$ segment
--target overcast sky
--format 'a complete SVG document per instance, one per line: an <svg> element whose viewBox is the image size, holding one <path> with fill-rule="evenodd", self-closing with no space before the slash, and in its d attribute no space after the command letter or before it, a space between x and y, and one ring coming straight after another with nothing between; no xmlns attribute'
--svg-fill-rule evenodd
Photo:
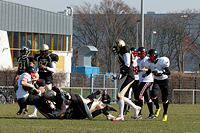
<svg viewBox="0 0 200 133"><path fill-rule="evenodd" d="M194 9L199 10L200 8L200 0L144 0L144 13L146 13L149 11L154 11L157 13L166 13L170 12L179 11L187 9ZM16 3L25 5L42 9L49 11L57 12L59 11L63 11L65 10L67 6L79 5L83 5L83 2L88 2L92 4L97 4L103 0L5 0L3 1L8 1ZM123 1L131 7L135 7L139 12L141 9L141 0L125 0Z"/></svg>

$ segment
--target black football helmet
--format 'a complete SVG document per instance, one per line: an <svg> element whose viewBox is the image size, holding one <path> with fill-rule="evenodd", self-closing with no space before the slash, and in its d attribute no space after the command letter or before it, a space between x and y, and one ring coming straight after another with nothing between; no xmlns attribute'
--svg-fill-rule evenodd
<svg viewBox="0 0 200 133"><path fill-rule="evenodd" d="M141 58L139 59L143 59L146 55L147 53L147 49L144 47L139 47L138 50L138 56Z"/></svg>
<svg viewBox="0 0 200 133"><path fill-rule="evenodd" d="M30 54L30 51L28 47L24 46L22 46L20 52L20 53L22 57L23 58Z"/></svg>
<svg viewBox="0 0 200 133"><path fill-rule="evenodd" d="M158 59L158 51L155 49L150 49L148 52L148 54L150 58L150 59L153 63L156 59L157 57Z"/></svg>
<svg viewBox="0 0 200 133"><path fill-rule="evenodd" d="M137 55L137 48L135 47L131 47L130 50L132 53L135 58Z"/></svg>
<svg viewBox="0 0 200 133"><path fill-rule="evenodd" d="M132 47L130 48L131 52L137 52L137 48L136 47Z"/></svg>

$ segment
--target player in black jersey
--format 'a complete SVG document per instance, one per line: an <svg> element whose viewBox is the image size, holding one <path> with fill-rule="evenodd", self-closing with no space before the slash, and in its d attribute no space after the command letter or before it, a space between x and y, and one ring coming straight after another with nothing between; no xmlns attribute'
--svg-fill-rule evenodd
<svg viewBox="0 0 200 133"><path fill-rule="evenodd" d="M119 106L119 115L114 119L110 119L113 121L119 121L124 120L123 112L124 106L124 104L126 104L130 106L135 110L135 115L132 117L135 118L139 113L141 108L140 107L135 105L131 100L126 97L125 96L126 93L129 92L130 86L134 81L134 76L132 62L132 57L130 53L130 50L128 46L126 46L124 41L120 39L117 39L113 44L113 52L118 55L119 59L120 71L121 72L116 75L118 76L115 76L112 78L122 80L120 81L121 87L119 84L119 92L117 97Z"/></svg>
<svg viewBox="0 0 200 133"><path fill-rule="evenodd" d="M32 56L29 56L30 52L29 48L25 46L22 46L20 52L21 55L17 59L18 64L18 68L15 76L13 82L13 84L15 92L17 91L18 87L16 84L17 79L18 80L22 73L24 73L26 68L29 66L33 66L34 64L34 60ZM28 104L25 109L23 114L26 115L28 114ZM20 115L22 112L22 110L19 110L17 113L17 115Z"/></svg>
<svg viewBox="0 0 200 133"><path fill-rule="evenodd" d="M18 65L18 69L13 81L13 86L15 85L17 80L20 76L21 74L25 72L26 67L31 66L35 65L34 64L34 60L32 56L29 56L30 52L29 48L25 46L22 46L21 51L20 49L20 54L21 54L17 59Z"/></svg>
<svg viewBox="0 0 200 133"><path fill-rule="evenodd" d="M116 109L108 105L105 105L107 106L103 108L100 104L100 101L92 99L98 94L92 93L89 97L88 95L89 99L84 99L81 95L63 91L63 90L54 86L53 85L52 90L50 90L46 91L44 95L45 98L54 102L55 103L55 107L54 111L48 110L44 111L46 112L46 117L49 118L56 118L75 119L84 119L86 118L91 119L103 113L108 119L108 117L107 116L110 114L106 111L117 111ZM67 109L66 106L66 105L68 105ZM97 110L94 109L96 108Z"/></svg>
<svg viewBox="0 0 200 133"><path fill-rule="evenodd" d="M53 75L52 75L56 70L56 63L59 59L58 55L54 54L49 52L49 46L46 44L42 44L40 49L40 53L36 54L34 57L34 58L37 62L36 66L36 70L38 70L38 72L40 79L44 79L49 89L52 88L53 79Z"/></svg>

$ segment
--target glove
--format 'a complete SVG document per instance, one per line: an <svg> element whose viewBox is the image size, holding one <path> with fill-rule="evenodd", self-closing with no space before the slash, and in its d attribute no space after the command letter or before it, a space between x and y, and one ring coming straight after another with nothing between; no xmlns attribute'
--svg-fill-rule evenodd
<svg viewBox="0 0 200 133"><path fill-rule="evenodd" d="M117 78L117 76L116 75L112 75L112 80L116 80Z"/></svg>
<svg viewBox="0 0 200 133"><path fill-rule="evenodd" d="M55 119L56 117L56 115L51 113L47 113L50 117Z"/></svg>
<svg viewBox="0 0 200 133"><path fill-rule="evenodd" d="M163 74L163 71L160 71L157 69L156 69L151 72L155 74L153 75L160 76Z"/></svg>
<svg viewBox="0 0 200 133"><path fill-rule="evenodd" d="M141 76L144 78L149 75L146 74L146 73Z"/></svg>
<svg viewBox="0 0 200 133"><path fill-rule="evenodd" d="M118 75L112 75L112 79L114 80L123 78L122 77L122 74L120 73L116 74Z"/></svg>
<svg viewBox="0 0 200 133"><path fill-rule="evenodd" d="M117 79L121 79L122 78L122 74L120 73L119 72L116 76Z"/></svg>

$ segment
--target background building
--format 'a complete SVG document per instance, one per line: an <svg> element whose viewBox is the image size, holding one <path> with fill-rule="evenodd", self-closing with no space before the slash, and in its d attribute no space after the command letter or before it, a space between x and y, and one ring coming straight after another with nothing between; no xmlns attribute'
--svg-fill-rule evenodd
<svg viewBox="0 0 200 133"><path fill-rule="evenodd" d="M72 46L73 24L73 14L63 14L51 12L27 6L9 2L0 0L0 59L1 63L0 65L0 69L5 68L3 67L6 63L8 67L5 67L11 69L17 67L17 57L20 56L20 48L23 46L27 46L30 48L31 54L29 55L33 55L39 52L40 44L47 44L49 47L51 52L55 53L59 55L59 60L56 65L58 71L64 71L67 75L67 83L63 86L69 86L70 84L71 63L72 51ZM7 35L5 34L7 31ZM69 10L71 9L66 9Z"/></svg>

